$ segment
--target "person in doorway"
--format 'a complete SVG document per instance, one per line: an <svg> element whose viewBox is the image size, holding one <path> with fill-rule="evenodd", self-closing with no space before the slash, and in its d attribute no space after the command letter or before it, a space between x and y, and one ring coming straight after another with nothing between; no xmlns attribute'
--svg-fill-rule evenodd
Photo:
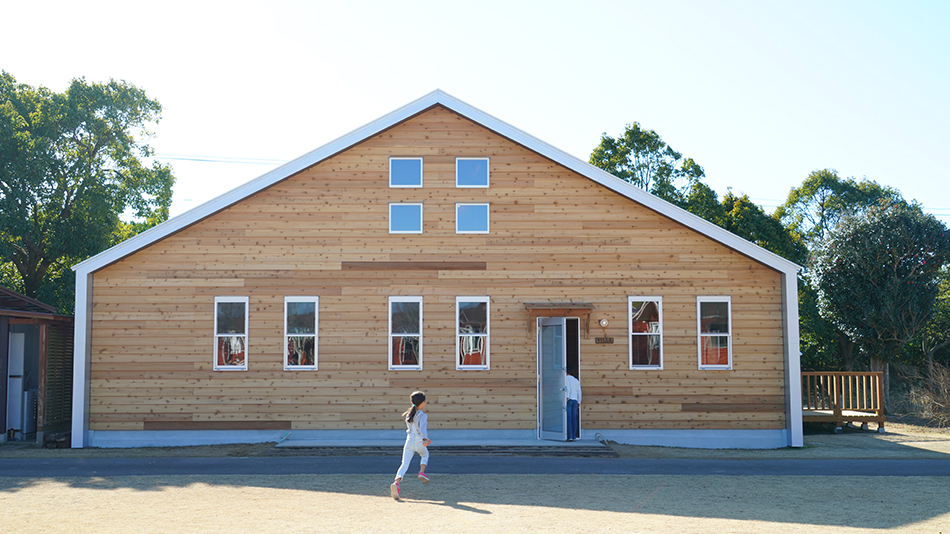
<svg viewBox="0 0 950 534"><path fill-rule="evenodd" d="M567 403L566 407L567 411L567 441L573 441L579 438L579 406L581 402L582 395L579 380L569 372L566 372L565 384L566 388Z"/></svg>
<svg viewBox="0 0 950 534"><path fill-rule="evenodd" d="M424 483L428 483L430 479L425 474L429 458L428 447L431 443L427 435L427 415L424 411L426 406L426 398L424 392L416 391L411 396L412 405L403 415L407 425L407 437L403 452L402 462L398 470L394 481L391 485L391 496L398 501L400 497L400 483L409 467L410 462L416 453L421 457L418 479Z"/></svg>

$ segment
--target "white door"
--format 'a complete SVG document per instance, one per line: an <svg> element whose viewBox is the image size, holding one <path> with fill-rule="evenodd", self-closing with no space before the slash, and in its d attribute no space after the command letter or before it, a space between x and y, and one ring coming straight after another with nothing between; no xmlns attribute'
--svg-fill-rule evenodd
<svg viewBox="0 0 950 534"><path fill-rule="evenodd" d="M9 338L9 353L8 377L1 377L8 380L7 397L7 405L6 424L2 430L12 429L22 430L23 375L24 371L25 345L25 333L10 333Z"/></svg>
<svg viewBox="0 0 950 534"><path fill-rule="evenodd" d="M543 439L564 441L567 437L565 372L566 368L566 322L564 318L538 318L538 415L539 437Z"/></svg>

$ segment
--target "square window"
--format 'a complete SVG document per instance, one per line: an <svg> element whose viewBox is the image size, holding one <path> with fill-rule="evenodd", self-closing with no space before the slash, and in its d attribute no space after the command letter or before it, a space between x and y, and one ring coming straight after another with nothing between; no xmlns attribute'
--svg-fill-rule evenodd
<svg viewBox="0 0 950 534"><path fill-rule="evenodd" d="M284 299L285 305L284 370L317 370L318 328L318 297L288 297Z"/></svg>
<svg viewBox="0 0 950 534"><path fill-rule="evenodd" d="M213 370L247 370L247 353L248 309L249 297L215 297L214 354Z"/></svg>
<svg viewBox="0 0 950 534"><path fill-rule="evenodd" d="M628 300L630 345L629 350L629 361L630 369L662 369L662 340L663 336L662 327L662 297L636 297L630 296Z"/></svg>
<svg viewBox="0 0 950 534"><path fill-rule="evenodd" d="M485 188L489 187L489 158L456 158L456 186L460 188L466 187Z"/></svg>
<svg viewBox="0 0 950 534"><path fill-rule="evenodd" d="M697 297L697 320L699 369L732 369L731 334L731 297L717 296L719 297Z"/></svg>
<svg viewBox="0 0 950 534"><path fill-rule="evenodd" d="M457 338L457 369L489 369L489 297L456 297Z"/></svg>
<svg viewBox="0 0 950 534"><path fill-rule="evenodd" d="M406 233L422 233L422 203L418 204L389 204L390 216L390 225L389 230L391 234Z"/></svg>
<svg viewBox="0 0 950 534"><path fill-rule="evenodd" d="M389 370L399 369L422 370L422 346L421 342L422 322L422 297L389 297Z"/></svg>
<svg viewBox="0 0 950 534"><path fill-rule="evenodd" d="M422 188L422 158L390 158L390 188Z"/></svg>
<svg viewBox="0 0 950 534"><path fill-rule="evenodd" d="M489 233L489 204L456 204L456 212L457 224L456 233L460 234L465 233Z"/></svg>

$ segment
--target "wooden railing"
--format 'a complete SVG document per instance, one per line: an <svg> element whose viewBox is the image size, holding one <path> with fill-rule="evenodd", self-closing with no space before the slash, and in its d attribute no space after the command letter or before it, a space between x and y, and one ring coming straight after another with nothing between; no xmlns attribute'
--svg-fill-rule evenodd
<svg viewBox="0 0 950 534"><path fill-rule="evenodd" d="M837 432L841 432L843 423L860 422L865 430L869 422L878 422L878 432L884 432L885 415L883 397L883 372L802 372L802 384L803 422L828 422L835 423Z"/></svg>

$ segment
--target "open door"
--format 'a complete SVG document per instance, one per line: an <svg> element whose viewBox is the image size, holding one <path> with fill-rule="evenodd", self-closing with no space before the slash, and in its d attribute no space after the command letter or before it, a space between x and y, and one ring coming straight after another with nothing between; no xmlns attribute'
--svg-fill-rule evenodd
<svg viewBox="0 0 950 534"><path fill-rule="evenodd" d="M566 318L557 317L555 318L538 318L538 422L540 439L565 441L567 437L565 375L567 361Z"/></svg>

